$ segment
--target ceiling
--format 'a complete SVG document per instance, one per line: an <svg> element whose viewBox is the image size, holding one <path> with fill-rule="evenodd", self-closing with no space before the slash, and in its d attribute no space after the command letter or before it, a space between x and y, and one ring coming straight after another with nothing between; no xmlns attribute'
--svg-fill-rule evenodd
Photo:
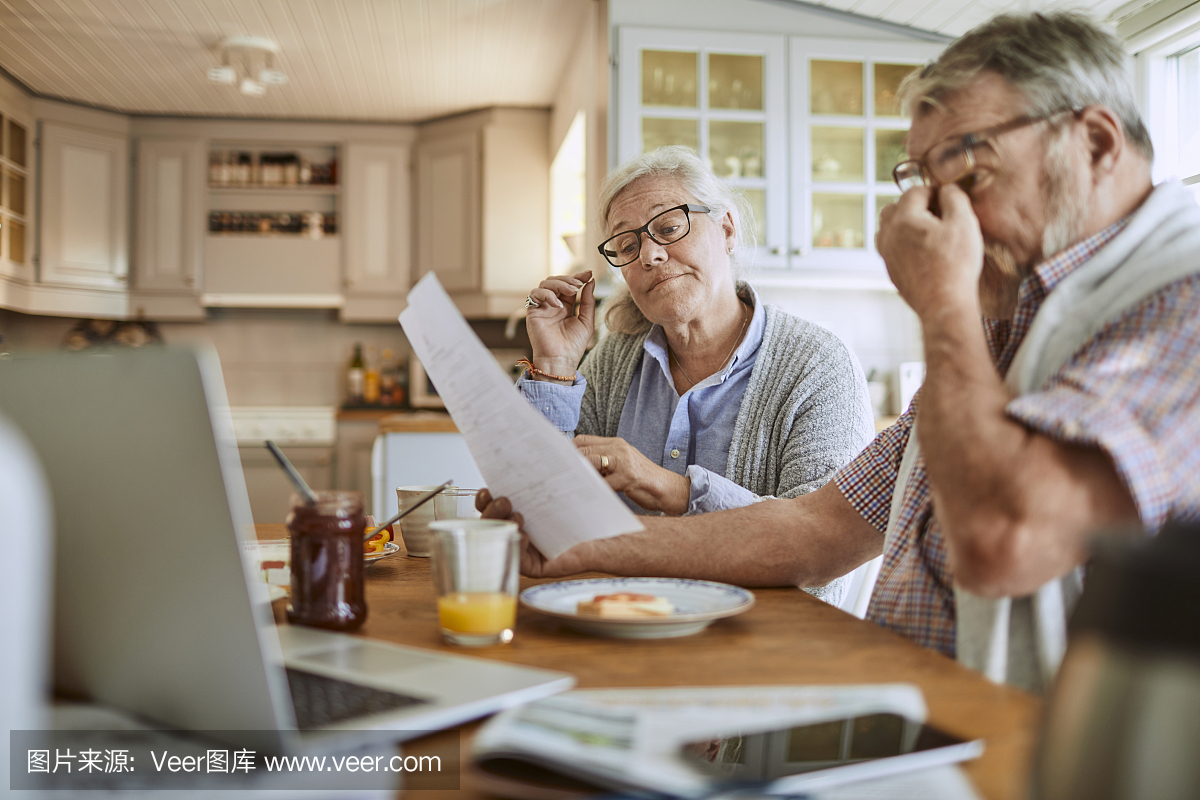
<svg viewBox="0 0 1200 800"><path fill-rule="evenodd" d="M486 106L550 106L570 53L593 7L593 0L3 0L0 4L0 66L35 94L136 114L406 122L428 119ZM206 70L222 63L214 47L226 36L263 36L281 47L274 66L289 77L287 85L269 87L263 97L244 97L234 86L209 83Z"/></svg>
<svg viewBox="0 0 1200 800"><path fill-rule="evenodd" d="M405 122L423 120L493 105L549 107L572 51L592 11L594 0L0 0L0 66L35 94L133 114ZM953 37L1002 10L1029 7L1029 0L811 0L815 4ZM226 36L262 36L280 45L274 66L290 77L286 85L269 87L263 97L245 97L234 86L209 83L206 70L222 63L215 46ZM1043 0L1042 7L1089 8L1096 17L1118 19L1154 0Z"/></svg>
<svg viewBox="0 0 1200 800"><path fill-rule="evenodd" d="M1096 19L1116 21L1140 8L1152 4L1153 0L1049 0L1033 3L1028 0L809 0L816 4L897 24L956 37L997 14L1007 11L1086 10Z"/></svg>

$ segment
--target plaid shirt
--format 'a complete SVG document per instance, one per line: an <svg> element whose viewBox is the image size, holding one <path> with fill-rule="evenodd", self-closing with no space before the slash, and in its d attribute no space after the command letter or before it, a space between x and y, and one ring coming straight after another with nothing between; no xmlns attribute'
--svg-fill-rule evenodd
<svg viewBox="0 0 1200 800"><path fill-rule="evenodd" d="M1006 408L1007 415L1032 430L1062 442L1100 448L1111 458L1123 483L1131 492L1144 526L1154 531L1168 519L1200 519L1200 447L1200 335L1200 259L1197 255L1198 273L1160 290L1107 325L1050 378L1040 391L1011 399ZM929 481L923 456L917 458L900 507L897 535L887 548L866 618L952 657L955 653L955 608L952 571L941 526L933 508ZM882 532L886 531L897 475L919 403L919 394L906 413L833 478L838 487L863 517ZM1088 260L1128 224L1128 217L1037 266L1020 287L1016 312L1012 321L984 320L984 333L999 374L1005 375L1042 302L1063 278Z"/></svg>

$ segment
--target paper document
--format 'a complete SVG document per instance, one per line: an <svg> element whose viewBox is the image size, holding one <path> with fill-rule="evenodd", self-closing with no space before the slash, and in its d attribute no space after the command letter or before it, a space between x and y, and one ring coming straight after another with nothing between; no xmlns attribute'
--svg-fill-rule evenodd
<svg viewBox="0 0 1200 800"><path fill-rule="evenodd" d="M463 437L493 496L506 496L524 517L526 533L542 553L552 559L581 542L643 529L639 521L571 442L529 405L468 325L431 271L409 292L407 309L398 318L412 347Z"/></svg>

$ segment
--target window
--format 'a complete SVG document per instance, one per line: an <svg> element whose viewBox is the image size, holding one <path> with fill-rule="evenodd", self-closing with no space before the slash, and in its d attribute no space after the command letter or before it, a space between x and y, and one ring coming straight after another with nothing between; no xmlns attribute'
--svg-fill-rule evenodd
<svg viewBox="0 0 1200 800"><path fill-rule="evenodd" d="M1127 45L1135 54L1137 84L1144 118L1150 131L1156 152L1153 176L1156 183L1171 178L1178 178L1191 190L1200 204L1200 7L1192 6L1136 33L1125 32Z"/></svg>
<svg viewBox="0 0 1200 800"><path fill-rule="evenodd" d="M1174 90L1168 103L1172 108L1175 119L1177 169L1179 177L1194 193L1200 203L1200 43L1168 59L1168 70Z"/></svg>

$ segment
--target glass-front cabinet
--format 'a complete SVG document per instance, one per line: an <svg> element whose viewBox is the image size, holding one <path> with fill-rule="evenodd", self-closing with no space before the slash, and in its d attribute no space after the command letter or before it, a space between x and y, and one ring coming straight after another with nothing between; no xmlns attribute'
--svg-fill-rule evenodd
<svg viewBox="0 0 1200 800"><path fill-rule="evenodd" d="M886 273L873 245L878 210L898 197L890 169L903 158L908 121L897 104L897 89L904 77L937 54L938 45L650 29L623 28L619 41L616 162L668 143L693 147L721 177L746 194L756 215L758 245L753 259L759 279L814 279L826 282L887 281Z"/></svg>
<svg viewBox="0 0 1200 800"><path fill-rule="evenodd" d="M745 195L755 215L756 262L783 266L787 224L786 206L775 201L787 192L785 45L782 37L622 28L620 35L618 162L665 145L684 145L698 152L720 176Z"/></svg>
<svg viewBox="0 0 1200 800"><path fill-rule="evenodd" d="M32 254L31 249L32 242L30 234L32 174L31 143L30 131L27 123L8 114L0 113L0 273L12 277L27 277Z"/></svg>
<svg viewBox="0 0 1200 800"><path fill-rule="evenodd" d="M791 155L790 268L823 270L853 278L880 274L883 267L873 245L879 211L899 195L891 176L892 167L905 158L905 135L909 124L896 99L899 85L906 76L938 52L932 45L791 37L789 44L789 94Z"/></svg>

